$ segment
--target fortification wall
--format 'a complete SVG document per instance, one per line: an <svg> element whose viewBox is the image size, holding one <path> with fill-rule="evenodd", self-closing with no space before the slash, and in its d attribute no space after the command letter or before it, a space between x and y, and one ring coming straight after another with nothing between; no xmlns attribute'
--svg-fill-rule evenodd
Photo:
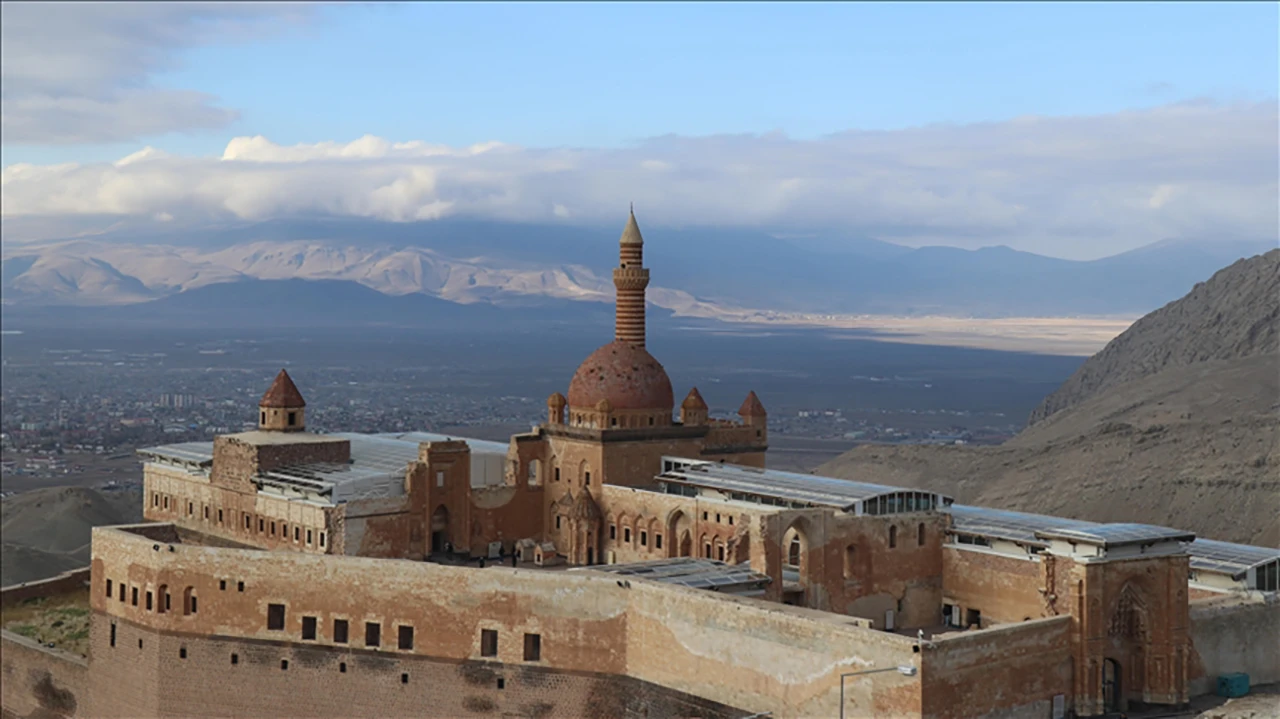
<svg viewBox="0 0 1280 719"><path fill-rule="evenodd" d="M0 607L9 607L30 599L50 596L83 590L90 581L90 567L84 567L79 569L71 570L46 579L13 585L0 589Z"/></svg>
<svg viewBox="0 0 1280 719"><path fill-rule="evenodd" d="M1266 598L1256 597L1245 600L1230 600L1192 604L1190 608L1190 636L1193 648L1189 671L1191 676L1190 687L1192 696L1215 692L1217 676L1240 671L1249 674L1252 685L1280 681L1280 597L1273 595Z"/></svg>
<svg viewBox="0 0 1280 719"><path fill-rule="evenodd" d="M6 631L0 631L0 703L4 717L28 717L44 719L57 719L63 717L87 716L83 704L87 696L88 672L86 660L62 651L41 646L31 639Z"/></svg>
<svg viewBox="0 0 1280 719"><path fill-rule="evenodd" d="M848 625L843 617L639 581L625 587L610 575L493 568L478 570L414 562L159 544L119 529L95 528L91 606L102 615L93 635L94 656L118 674L135 665L163 686L171 686L170 672L181 671L181 640L230 641L268 646L276 672L292 672L300 658L279 669L280 651L314 647L316 652L368 652L381 663L393 691L415 691L399 687L402 662L422 660L483 663L587 676L626 676L750 711L773 711L775 717L838 714L839 673L847 668L910 661L912 639ZM889 674L876 676L867 699L885 715L908 714L919 704L917 679ZM197 610L159 612L106 593L109 578L141 593L188 587L199 600ZM123 624L175 640L118 637L114 652L145 652L131 662L111 661L98 653L113 620L119 633ZM138 679L102 673L103 714L146 712L127 696L114 698L112 686L135 686ZM380 646L366 647L366 626L376 623ZM220 647L222 672L234 672L228 647ZM400 649L401 627L412 628L411 648ZM304 639L305 618L315 618L315 639ZM537 656L525 659L530 635L537 637ZM347 642L339 641L336 622L346 622ZM280 687L264 695L289 698L280 679ZM220 674L209 681L232 684L233 675ZM164 707L164 713L181 713L197 707ZM311 691L311 685L289 683L293 691ZM274 704L275 716L294 704ZM154 692L144 677L141 692ZM189 662L195 645L186 645Z"/></svg>
<svg viewBox="0 0 1280 719"><path fill-rule="evenodd" d="M935 719L966 719L986 717L1042 719L1050 716L1054 697L1061 696L1065 707L1072 692L1071 617L1061 616L1000 626L988 629L943 635L926 644L922 652L923 716Z"/></svg>

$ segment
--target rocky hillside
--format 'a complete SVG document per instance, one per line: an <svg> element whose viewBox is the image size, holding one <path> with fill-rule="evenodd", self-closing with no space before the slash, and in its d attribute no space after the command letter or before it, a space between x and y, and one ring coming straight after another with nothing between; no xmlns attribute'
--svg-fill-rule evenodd
<svg viewBox="0 0 1280 719"><path fill-rule="evenodd" d="M1089 360L1059 389L1049 396L1031 415L1029 423L1033 425L1060 411L1075 406L1106 389L1171 368L1218 359L1231 359L1278 352L1280 344L1280 248L1259 256L1240 260L1216 273L1207 281L1196 285L1189 294L1143 317Z"/></svg>
<svg viewBox="0 0 1280 719"><path fill-rule="evenodd" d="M1132 521L1185 528L1210 538L1280 547L1280 352L1277 348L1277 304L1280 300L1280 250L1228 266L1186 297L1143 318L1092 359L1054 395L1059 403L1038 414L1039 420L1001 447L862 446L818 468L819 473L859 480L920 487L951 494L959 502L1100 521Z"/></svg>
<svg viewBox="0 0 1280 719"><path fill-rule="evenodd" d="M95 526L141 522L142 497L138 488L103 491L81 487L53 487L15 494L0 503L0 534L4 537L0 550L0 587L47 577L63 571L89 565L91 530Z"/></svg>

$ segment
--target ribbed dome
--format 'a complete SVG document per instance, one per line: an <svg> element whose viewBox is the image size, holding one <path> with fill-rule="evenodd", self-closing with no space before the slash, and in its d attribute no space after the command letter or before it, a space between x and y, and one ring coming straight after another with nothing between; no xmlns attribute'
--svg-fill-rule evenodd
<svg viewBox="0 0 1280 719"><path fill-rule="evenodd" d="M602 400L606 400L614 411L636 410L664 410L669 413L674 406L672 386L663 366L644 349L625 342L615 341L598 348L580 365L569 386L568 401L570 407L592 411Z"/></svg>

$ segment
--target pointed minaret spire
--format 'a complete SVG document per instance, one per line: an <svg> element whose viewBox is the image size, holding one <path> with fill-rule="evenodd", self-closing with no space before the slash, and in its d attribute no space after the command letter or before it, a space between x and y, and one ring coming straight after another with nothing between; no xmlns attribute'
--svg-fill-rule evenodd
<svg viewBox="0 0 1280 719"><path fill-rule="evenodd" d="M643 239L632 209L620 240L620 266L614 269L613 274L616 294L615 341L626 342L643 348L645 344L645 319L646 308L645 291L649 281L649 270L643 267Z"/></svg>

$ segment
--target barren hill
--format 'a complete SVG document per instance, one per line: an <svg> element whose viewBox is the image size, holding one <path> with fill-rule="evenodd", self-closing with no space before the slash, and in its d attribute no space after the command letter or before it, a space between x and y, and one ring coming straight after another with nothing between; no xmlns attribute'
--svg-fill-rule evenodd
<svg viewBox="0 0 1280 719"><path fill-rule="evenodd" d="M15 494L0 503L0 533L4 538L0 560L0 587L50 576L68 569L85 566L89 563L91 527L141 521L141 493L138 489L104 492L84 487L54 487Z"/></svg>
<svg viewBox="0 0 1280 719"><path fill-rule="evenodd" d="M921 487L952 494L959 502L1100 521L1134 521L1185 528L1212 539L1280 546L1280 353L1277 349L1277 318L1280 313L1280 253L1280 249L1230 266L1196 288L1187 297L1146 316L1094 357L1054 395L1060 403L1012 440L999 447L861 446L822 466L817 472L851 479Z"/></svg>
<svg viewBox="0 0 1280 719"><path fill-rule="evenodd" d="M1214 274L1208 281L1197 284L1189 294L1143 317L1083 364L1079 370L1034 410L1029 421L1033 425L1055 413L1074 406L1105 389L1170 368L1216 359L1231 359L1280 351L1280 248L1258 256L1240 260Z"/></svg>

